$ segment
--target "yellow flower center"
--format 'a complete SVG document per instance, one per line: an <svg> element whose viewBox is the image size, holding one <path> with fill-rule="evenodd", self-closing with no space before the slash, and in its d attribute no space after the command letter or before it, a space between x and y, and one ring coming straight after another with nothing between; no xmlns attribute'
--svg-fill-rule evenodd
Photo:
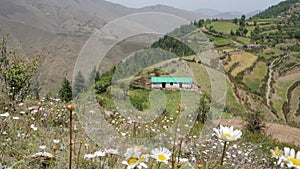
<svg viewBox="0 0 300 169"><path fill-rule="evenodd" d="M227 133L223 135L227 138L230 139L233 137L231 134Z"/></svg>
<svg viewBox="0 0 300 169"><path fill-rule="evenodd" d="M146 158L142 157L138 160L141 162L146 162Z"/></svg>
<svg viewBox="0 0 300 169"><path fill-rule="evenodd" d="M133 165L137 163L138 161L138 159L136 158L129 158L128 160L128 164L131 165Z"/></svg>
<svg viewBox="0 0 300 169"><path fill-rule="evenodd" d="M273 150L273 152L276 156L280 156L281 154L279 150Z"/></svg>
<svg viewBox="0 0 300 169"><path fill-rule="evenodd" d="M157 160L164 161L166 160L166 156L162 154L160 154L160 156L159 154L157 158L159 159Z"/></svg>
<svg viewBox="0 0 300 169"><path fill-rule="evenodd" d="M300 166L300 160L299 160L295 158L288 158L287 160L293 163L293 165L298 166Z"/></svg>

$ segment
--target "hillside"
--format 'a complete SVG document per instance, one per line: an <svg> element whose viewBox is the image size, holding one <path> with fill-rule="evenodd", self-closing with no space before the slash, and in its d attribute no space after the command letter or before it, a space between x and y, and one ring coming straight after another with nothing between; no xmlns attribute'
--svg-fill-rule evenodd
<svg viewBox="0 0 300 169"><path fill-rule="evenodd" d="M42 87L41 93L44 95L50 91L53 94L57 93L60 83L64 77L70 78L72 75L73 65L75 64L76 58L79 54L80 50L84 44L93 33L107 23L120 17L135 13L146 12L156 12L173 14L188 20L193 20L204 17L202 15L166 6L155 6L138 9L128 8L121 5L115 4L102 0L64 0L66 1L54 0L50 1L44 0L4 0L0 2L0 21L1 29L11 34L11 38L15 40L23 51L23 55L31 56L37 53L41 54L43 58L43 63L39 75L39 82ZM149 38L149 43L143 44L138 43L141 41L129 42L133 47L142 45L143 48L154 40ZM116 51L114 55L119 56L118 53L127 53L125 48L120 48L116 47ZM121 59L113 59L106 65L113 65L119 62Z"/></svg>
<svg viewBox="0 0 300 169"><path fill-rule="evenodd" d="M272 122L279 122L299 127L300 118L299 89L300 52L299 47L300 42L299 34L300 30L298 25L299 19L299 14L293 18L289 16L290 8L285 11L281 11L281 17L269 18L256 18L246 19L241 16L241 19L228 21L208 20L198 20L189 25L182 26L176 29L152 44L151 48L156 48L171 52L174 55L170 57L162 55L165 64L153 66L145 69L149 72L154 72L153 67L159 68L159 74L165 75L176 72L172 67L171 63L180 64L172 60L177 57L182 59L192 73L194 80L208 96L212 96L213 93L211 84L208 84L209 77L205 67L213 65L213 60L208 64L202 61L207 57L215 57L221 60L224 67L225 74L227 79L227 92L225 110L229 117L235 117L246 118L248 113L259 110L263 112L265 120ZM140 72L142 67L149 67L155 58L151 58L147 59L148 55L137 55L117 66L124 71L123 65L129 67L120 77L136 76L135 78L147 77L146 72L135 75L135 73ZM212 44L206 43L202 43L208 38ZM295 1L292 6L296 6L299 4ZM205 37L201 36L200 30L204 33ZM169 59L171 59L169 64L165 62ZM210 45L214 45L212 50Z"/></svg>
<svg viewBox="0 0 300 169"><path fill-rule="evenodd" d="M274 5L256 15L253 17L262 18L269 18L281 16L291 15L295 14L296 15L298 14L299 16L300 6L300 1L298 0L285 0L287 1L283 1L276 5Z"/></svg>

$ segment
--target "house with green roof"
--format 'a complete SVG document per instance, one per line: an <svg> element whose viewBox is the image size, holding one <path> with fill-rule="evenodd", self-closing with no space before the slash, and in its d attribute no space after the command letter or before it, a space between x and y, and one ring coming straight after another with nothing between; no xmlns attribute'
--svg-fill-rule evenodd
<svg viewBox="0 0 300 169"><path fill-rule="evenodd" d="M192 78L188 77L151 77L151 88L162 88L177 89L181 89L179 88L186 89L190 89L192 88L192 84L193 82Z"/></svg>

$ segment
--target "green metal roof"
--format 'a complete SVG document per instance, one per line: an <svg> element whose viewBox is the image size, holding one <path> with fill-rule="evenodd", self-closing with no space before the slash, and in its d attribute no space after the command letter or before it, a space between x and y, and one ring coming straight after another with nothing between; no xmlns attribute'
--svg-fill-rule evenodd
<svg viewBox="0 0 300 169"><path fill-rule="evenodd" d="M154 83L159 83L163 82L168 83L192 83L192 78L184 77L151 77L151 82Z"/></svg>

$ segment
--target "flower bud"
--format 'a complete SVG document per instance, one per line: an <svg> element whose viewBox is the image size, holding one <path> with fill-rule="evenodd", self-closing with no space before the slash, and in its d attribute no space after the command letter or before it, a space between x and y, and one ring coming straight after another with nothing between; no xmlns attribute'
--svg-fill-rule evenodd
<svg viewBox="0 0 300 169"><path fill-rule="evenodd" d="M66 108L71 111L74 111L75 109L75 105L71 103L67 105Z"/></svg>

